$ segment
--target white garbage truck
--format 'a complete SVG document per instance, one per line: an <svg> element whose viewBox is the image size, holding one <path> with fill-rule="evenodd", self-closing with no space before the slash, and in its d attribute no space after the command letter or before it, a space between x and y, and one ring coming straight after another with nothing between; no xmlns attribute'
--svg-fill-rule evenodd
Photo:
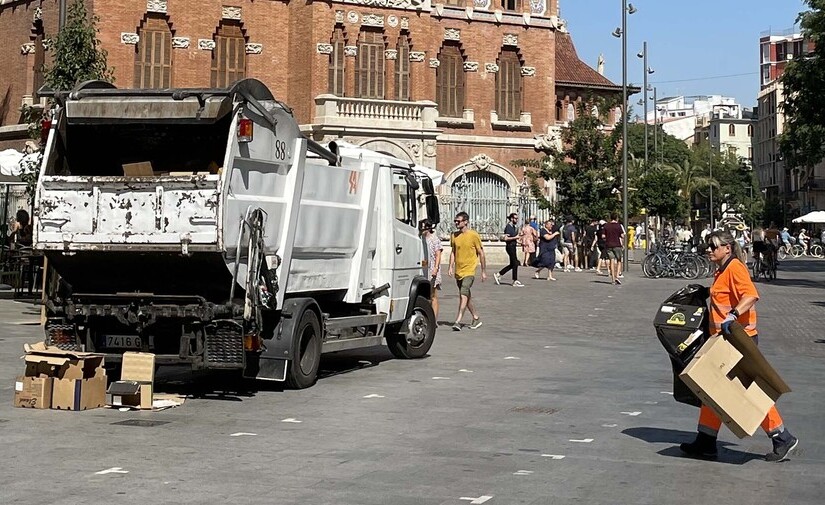
<svg viewBox="0 0 825 505"><path fill-rule="evenodd" d="M410 163L384 155L351 157L331 143L326 148L303 136L290 110L258 80L244 79L228 89L120 89L101 81L84 82L69 92L51 92L56 103L35 194L34 247L44 253L47 262L45 343L67 349L106 353L106 363L118 364L124 350L154 352L157 365L185 365L197 369L240 369L248 377L282 381L297 389L314 384L322 353L386 344L396 358L423 358L433 343L436 325L430 301L431 283L423 274L427 256L417 228L421 219L440 220L432 180Z"/></svg>

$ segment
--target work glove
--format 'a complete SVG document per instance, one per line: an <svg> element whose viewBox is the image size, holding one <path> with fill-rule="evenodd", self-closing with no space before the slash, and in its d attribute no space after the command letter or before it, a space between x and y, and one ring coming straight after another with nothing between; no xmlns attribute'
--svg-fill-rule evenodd
<svg viewBox="0 0 825 505"><path fill-rule="evenodd" d="M732 314L728 314L721 324L721 329L722 333L727 335L730 334L730 327L732 323L736 321L736 317Z"/></svg>

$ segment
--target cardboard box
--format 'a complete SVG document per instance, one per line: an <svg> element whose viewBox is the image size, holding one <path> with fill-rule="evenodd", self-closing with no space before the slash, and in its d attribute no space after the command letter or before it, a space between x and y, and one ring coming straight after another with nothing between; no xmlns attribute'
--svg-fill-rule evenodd
<svg viewBox="0 0 825 505"><path fill-rule="evenodd" d="M52 386L53 382L52 378L46 377L39 377L21 376L16 379L15 385L14 406L17 407L43 409L51 408Z"/></svg>
<svg viewBox="0 0 825 505"><path fill-rule="evenodd" d="M731 431L740 438L752 435L759 428L767 413L781 395L791 390L766 360L750 337L744 331L741 325L733 323L731 335L726 337L719 335L710 338L702 347L680 375L683 382L707 405L713 409Z"/></svg>
<svg viewBox="0 0 825 505"><path fill-rule="evenodd" d="M26 374L40 378L49 378L51 382L51 395L50 408L62 410L84 410L105 406L106 377L103 365L104 356L100 354L68 351L38 343L24 346L27 353L24 357L26 364Z"/></svg>
<svg viewBox="0 0 825 505"><path fill-rule="evenodd" d="M113 407L129 406L151 411L153 402L153 387L155 368L155 357L154 353L124 352L121 369L121 380L112 383L108 391L108 404Z"/></svg>
<svg viewBox="0 0 825 505"><path fill-rule="evenodd" d="M155 354L151 353L131 352L123 352L121 372L121 380L126 381L132 381L153 383L155 370Z"/></svg>
<svg viewBox="0 0 825 505"><path fill-rule="evenodd" d="M147 176L154 176L154 172L150 161L144 161L144 162L132 163L122 165L124 176L130 177Z"/></svg>

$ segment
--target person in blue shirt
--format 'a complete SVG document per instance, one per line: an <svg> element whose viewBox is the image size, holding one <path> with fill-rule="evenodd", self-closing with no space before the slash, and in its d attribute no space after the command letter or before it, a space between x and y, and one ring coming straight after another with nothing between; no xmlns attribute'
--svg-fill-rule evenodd
<svg viewBox="0 0 825 505"><path fill-rule="evenodd" d="M785 248L786 252L790 252L791 241L791 237L787 227L784 227L780 233L781 247Z"/></svg>

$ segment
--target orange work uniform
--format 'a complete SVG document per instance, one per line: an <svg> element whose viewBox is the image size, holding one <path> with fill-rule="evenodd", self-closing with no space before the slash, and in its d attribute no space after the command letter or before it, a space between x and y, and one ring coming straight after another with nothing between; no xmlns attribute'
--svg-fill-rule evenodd
<svg viewBox="0 0 825 505"><path fill-rule="evenodd" d="M758 298L758 293L751 279L747 267L738 259L733 257L723 267L716 272L714 281L710 289L710 298L712 325L715 333L721 332L721 325L730 311L736 307L743 297L750 296ZM715 412L706 405L702 405L699 418L699 431L711 436L716 437L722 422ZM778 411L774 405L770 410L760 426L769 434L782 431L783 421ZM757 318L755 307L749 309L740 314L737 320L751 337L757 336L756 322Z"/></svg>

